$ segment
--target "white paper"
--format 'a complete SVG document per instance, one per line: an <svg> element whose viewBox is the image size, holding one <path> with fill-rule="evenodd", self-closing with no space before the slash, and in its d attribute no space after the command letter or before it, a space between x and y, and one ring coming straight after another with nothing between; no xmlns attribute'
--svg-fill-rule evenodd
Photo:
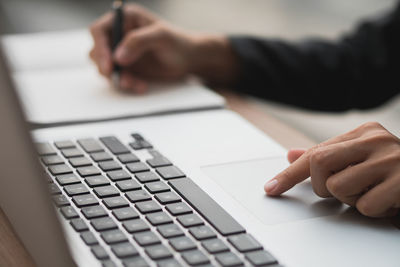
<svg viewBox="0 0 400 267"><path fill-rule="evenodd" d="M16 86L26 112L29 121L40 124L56 124L70 122L101 120L188 110L220 107L224 105L224 99L199 83L194 81L187 81L176 84L151 84L149 93L142 95L123 93L115 90L109 85L108 81L99 75L95 66L89 61L88 54L92 44L89 33L85 30L7 36L2 40Z"/></svg>

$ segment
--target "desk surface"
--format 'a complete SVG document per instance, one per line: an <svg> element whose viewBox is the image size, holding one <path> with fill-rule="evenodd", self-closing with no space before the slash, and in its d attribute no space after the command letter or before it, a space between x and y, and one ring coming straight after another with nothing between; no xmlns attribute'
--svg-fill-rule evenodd
<svg viewBox="0 0 400 267"><path fill-rule="evenodd" d="M309 147L315 143L302 134L277 120L259 109L253 104L250 103L244 98L229 92L224 91L220 93L226 97L229 108L237 112L260 129L285 147L287 148L294 147ZM17 267L23 267L34 266L32 259L14 233L10 224L0 208L0 266Z"/></svg>

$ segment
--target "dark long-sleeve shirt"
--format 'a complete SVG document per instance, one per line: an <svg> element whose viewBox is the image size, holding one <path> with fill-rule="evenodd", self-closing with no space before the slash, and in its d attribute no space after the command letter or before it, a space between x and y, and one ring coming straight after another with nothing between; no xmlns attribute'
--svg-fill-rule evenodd
<svg viewBox="0 0 400 267"><path fill-rule="evenodd" d="M400 2L393 11L378 19L363 22L351 34L344 36L335 42L317 39L312 39L291 43L286 41L239 36L231 36L230 41L239 61L240 75L234 86L238 91L259 97L305 108L327 111L343 111L351 108L364 109L375 107L382 104L400 92Z"/></svg>

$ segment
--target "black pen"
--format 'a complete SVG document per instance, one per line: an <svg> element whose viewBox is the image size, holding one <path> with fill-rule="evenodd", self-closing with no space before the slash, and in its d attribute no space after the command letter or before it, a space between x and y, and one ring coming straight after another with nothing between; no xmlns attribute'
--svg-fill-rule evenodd
<svg viewBox="0 0 400 267"><path fill-rule="evenodd" d="M114 52L123 37L123 9L124 1L122 0L114 0L112 5L114 12L114 17L112 33L112 51ZM114 63L112 78L113 85L119 89L120 71L121 67L118 65Z"/></svg>

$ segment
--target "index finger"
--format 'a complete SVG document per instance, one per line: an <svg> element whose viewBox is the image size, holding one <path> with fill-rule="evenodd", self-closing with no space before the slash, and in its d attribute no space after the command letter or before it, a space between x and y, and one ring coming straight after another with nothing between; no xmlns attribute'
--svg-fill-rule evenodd
<svg viewBox="0 0 400 267"><path fill-rule="evenodd" d="M288 167L277 175L271 180L265 184L264 188L267 194L273 196L279 195L284 192L288 190L297 184L308 178L310 175L310 163L308 153L306 152L299 158Z"/></svg>
<svg viewBox="0 0 400 267"><path fill-rule="evenodd" d="M347 141L355 138L360 135L359 131L353 131L337 136L326 141L308 150L288 167L265 184L264 188L267 194L272 196L276 196L281 194L285 192L297 184L307 179L310 175L310 156L314 150L322 147Z"/></svg>

